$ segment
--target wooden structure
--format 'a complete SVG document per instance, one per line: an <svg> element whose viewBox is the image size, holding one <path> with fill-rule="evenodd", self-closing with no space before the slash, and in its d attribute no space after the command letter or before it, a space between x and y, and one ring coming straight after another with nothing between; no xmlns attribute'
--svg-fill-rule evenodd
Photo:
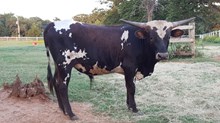
<svg viewBox="0 0 220 123"><path fill-rule="evenodd" d="M195 55L196 48L195 45L195 22L193 21L191 22L187 25L177 26L179 27L173 28L176 29L180 29L182 30L187 34L182 36L182 37L175 38L171 38L170 41L170 43L171 47L177 43L188 43L190 46L190 50L188 51L183 51L176 49L178 50L174 51L174 55L183 56L190 56L194 57Z"/></svg>

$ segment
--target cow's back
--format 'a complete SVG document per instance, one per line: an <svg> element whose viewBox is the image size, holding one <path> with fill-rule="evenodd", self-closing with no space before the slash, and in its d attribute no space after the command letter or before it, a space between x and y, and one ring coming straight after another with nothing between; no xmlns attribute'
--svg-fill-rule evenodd
<svg viewBox="0 0 220 123"><path fill-rule="evenodd" d="M46 28L44 33L45 45L51 53L54 60L57 65L65 68L70 66L74 67L81 72L88 74L103 74L110 73L116 69L121 63L123 54L121 46L121 42L122 42L121 38L123 31L120 27L110 27L90 25L79 23L74 23L69 25L69 29L66 25L65 28L61 28L54 23L50 23ZM121 70L120 71L121 74Z"/></svg>

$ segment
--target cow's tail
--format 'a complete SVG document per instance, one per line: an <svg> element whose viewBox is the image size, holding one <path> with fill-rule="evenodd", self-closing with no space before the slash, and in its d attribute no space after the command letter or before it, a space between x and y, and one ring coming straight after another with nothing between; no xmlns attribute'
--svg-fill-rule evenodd
<svg viewBox="0 0 220 123"><path fill-rule="evenodd" d="M47 74L48 87L51 93L54 95L54 89L53 91L54 86L54 82L52 81L54 81L54 77L53 77L51 69L51 64L50 66L51 61L49 60L51 60L50 56L49 43L48 37L47 34L48 30L51 26L51 24L50 24L45 28L44 33L44 41L46 49L46 54L48 58Z"/></svg>

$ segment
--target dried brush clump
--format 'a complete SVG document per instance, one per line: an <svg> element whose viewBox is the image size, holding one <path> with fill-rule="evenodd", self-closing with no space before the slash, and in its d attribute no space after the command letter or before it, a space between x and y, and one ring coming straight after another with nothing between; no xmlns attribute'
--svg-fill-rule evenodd
<svg viewBox="0 0 220 123"><path fill-rule="evenodd" d="M41 95L41 97L45 99L47 98L46 91L45 87L42 81L36 76L34 80L33 81L33 82L23 84L18 75L16 75L16 77L15 81L11 84L7 83L3 83L3 87L6 91L7 88L7 90L11 90L9 97L14 97L27 98L34 97L40 95Z"/></svg>

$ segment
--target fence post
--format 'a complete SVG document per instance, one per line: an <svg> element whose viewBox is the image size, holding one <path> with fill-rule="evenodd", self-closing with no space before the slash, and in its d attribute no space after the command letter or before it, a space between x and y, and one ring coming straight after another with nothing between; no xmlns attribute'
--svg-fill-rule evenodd
<svg viewBox="0 0 220 123"><path fill-rule="evenodd" d="M193 21L188 24L194 27L192 28L194 29L189 29L189 38L193 39L193 42L191 43L192 55L193 59L194 58L196 53L195 42L195 22Z"/></svg>
<svg viewBox="0 0 220 123"><path fill-rule="evenodd" d="M218 37L220 37L220 29L218 32Z"/></svg>

